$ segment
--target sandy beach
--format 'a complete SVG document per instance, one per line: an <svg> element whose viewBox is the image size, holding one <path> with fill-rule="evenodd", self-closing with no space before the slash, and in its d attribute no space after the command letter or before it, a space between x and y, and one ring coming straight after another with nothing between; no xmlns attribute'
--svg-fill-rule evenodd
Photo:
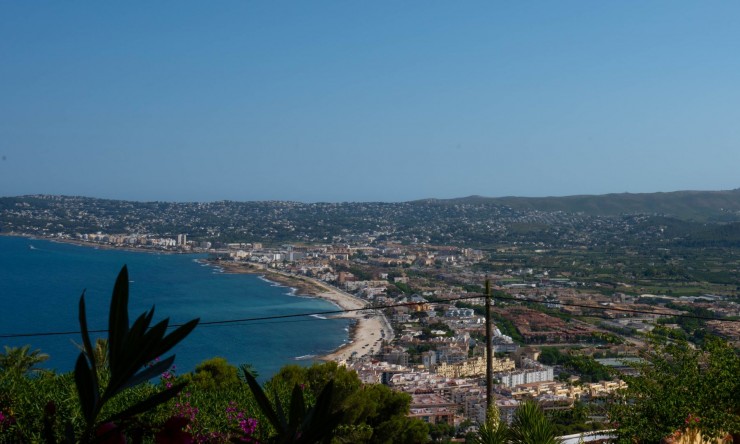
<svg viewBox="0 0 740 444"><path fill-rule="evenodd" d="M347 360L352 357L357 358L379 352L383 339L390 342L393 338L392 330L383 315L374 311L357 311L335 315L339 317L354 319L356 323L350 332L350 342L329 354L317 358L323 360L341 362ZM274 270L253 268L246 264L230 262L219 262L218 265L227 273L243 273L262 274L267 279L296 289L299 294L315 296L329 301L345 310L357 310L366 307L367 302L323 282L308 277L292 275Z"/></svg>
<svg viewBox="0 0 740 444"><path fill-rule="evenodd" d="M271 281L296 289L297 294L317 297L331 302L344 310L359 310L366 307L367 302L326 283L309 277L294 275L271 269L263 268L247 263L224 261L207 261L203 262L222 268L225 273L248 274L259 274ZM354 319L354 324L350 330L349 342L329 354L316 358L321 360L342 362L352 358L360 358L367 355L376 353L381 349L383 339L389 342L393 339L393 331L384 315L378 311L370 310L364 310L332 315L338 317ZM177 254L182 252L177 251L117 246L73 239L38 237L42 239L94 248L127 250L128 251L165 254ZM32 239L37 237L15 233L3 233L3 235L20 236Z"/></svg>

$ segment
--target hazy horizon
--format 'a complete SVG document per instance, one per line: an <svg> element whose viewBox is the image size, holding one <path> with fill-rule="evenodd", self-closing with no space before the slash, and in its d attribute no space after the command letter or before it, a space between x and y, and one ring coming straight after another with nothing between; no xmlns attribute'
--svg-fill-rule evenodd
<svg viewBox="0 0 740 444"><path fill-rule="evenodd" d="M160 3L10 2L0 3L0 142L0 195L57 194L140 201L207 202L211 201L386 202L456 198L474 195L533 197L737 189L736 165L740 165L740 91L736 88L740 59L736 55L740 32L734 20L740 13L740 3L702 4L680 1L644 3L431 3L427 2L351 4L321 1L308 3L178 2L176 7Z"/></svg>

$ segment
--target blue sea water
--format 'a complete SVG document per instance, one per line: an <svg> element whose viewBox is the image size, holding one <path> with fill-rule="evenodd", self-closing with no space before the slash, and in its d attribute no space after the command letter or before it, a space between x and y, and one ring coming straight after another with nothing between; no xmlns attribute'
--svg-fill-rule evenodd
<svg viewBox="0 0 740 444"><path fill-rule="evenodd" d="M127 264L130 282L129 321L155 305L155 321L169 317L172 323L182 323L198 317L204 322L334 310L335 306L323 300L294 295L291 289L274 284L256 275L224 274L219 269L198 262L204 255L144 253L102 249L28 238L0 236L0 336L10 334L61 331L79 331L77 304L84 289L89 329L107 329L108 311L113 285L122 265ZM311 316L278 320L248 322L215 326L200 326L175 348L177 372L190 371L204 359L220 356L234 364L251 363L263 378L275 374L284 364L312 362L307 357L326 353L336 348L348 339L346 319L322 319ZM80 334L15 338L0 338L0 345L19 346L28 344L52 356L45 366L60 371L70 371L79 352L73 343L81 343Z"/></svg>

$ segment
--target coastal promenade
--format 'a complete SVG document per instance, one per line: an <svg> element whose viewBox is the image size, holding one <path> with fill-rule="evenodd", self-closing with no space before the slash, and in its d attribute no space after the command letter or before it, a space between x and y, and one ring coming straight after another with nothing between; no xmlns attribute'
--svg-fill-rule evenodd
<svg viewBox="0 0 740 444"><path fill-rule="evenodd" d="M393 331L386 317L378 310L363 310L361 311L352 311L335 315L333 317L349 318L355 321L354 325L350 331L350 341L331 353L317 358L326 361L333 361L341 363L351 358L356 359L379 352L383 341L389 342L393 340ZM359 310L367 307L368 303L357 297L319 280L304 276L300 276L269 269L254 269L245 264L230 262L219 262L218 266L223 269L225 273L262 274L267 279L289 287L295 288L300 295L309 295L329 301L344 310Z"/></svg>

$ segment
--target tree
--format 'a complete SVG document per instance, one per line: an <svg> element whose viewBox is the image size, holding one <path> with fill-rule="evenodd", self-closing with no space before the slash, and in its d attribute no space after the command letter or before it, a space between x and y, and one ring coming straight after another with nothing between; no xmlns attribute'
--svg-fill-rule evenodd
<svg viewBox="0 0 740 444"><path fill-rule="evenodd" d="M407 417L409 411L411 399L410 395L394 391L385 386L376 384L363 385L355 372L333 363L316 364L308 368L293 365L285 367L267 384L277 386L290 387L302 384L310 396L318 399L322 390L329 382L333 380L333 394L331 405L331 412L342 411L342 417L333 442L351 442L355 444L379 444L392 443L407 444L427 442L429 432L427 424L420 420Z"/></svg>
<svg viewBox="0 0 740 444"><path fill-rule="evenodd" d="M274 434L266 442L277 444L300 444L329 443L342 417L343 411L332 411L331 405L334 388L334 381L330 380L321 390L315 404L310 407L306 406L302 387L298 384L294 384L289 405L284 407L278 396L274 395L274 401L270 401L259 384L249 371L244 370L242 374L248 385L260 409L275 430Z"/></svg>
<svg viewBox="0 0 740 444"><path fill-rule="evenodd" d="M707 336L702 347L697 350L684 340L669 339L664 336L655 335L651 339L649 350L643 354L644 362L633 364L640 374L633 377L625 377L628 387L610 407L610 419L616 424L620 442L658 443L662 439L674 433L683 431L690 423L701 431L703 436L712 438L740 432L740 357L726 342L718 338Z"/></svg>
<svg viewBox="0 0 740 444"><path fill-rule="evenodd" d="M241 381L239 377L237 368L227 362L227 360L221 357L215 357L204 361L198 364L192 374L186 376L186 380L190 380L193 384L205 389L214 390L238 385Z"/></svg>
<svg viewBox="0 0 740 444"><path fill-rule="evenodd" d="M374 444L389 443L419 443L426 442L429 431L427 424L420 420L407 417L410 408L411 396L405 393L395 392L386 386L378 384L362 386L345 400L346 414L342 423L351 424L367 424L373 428L373 436L366 442Z"/></svg>
<svg viewBox="0 0 740 444"><path fill-rule="evenodd" d="M43 353L39 350L30 351L30 345L25 345L21 347L12 347L4 346L5 352L0 354L0 372L13 372L22 375L33 373L38 374L44 370L35 367L49 358L48 354Z"/></svg>
<svg viewBox="0 0 740 444"><path fill-rule="evenodd" d="M330 380L334 383L332 409L338 410L349 396L358 391L362 385L355 372L333 362L329 362L321 364L315 364L307 368L296 365L285 365L268 383L275 386L281 385L289 390L296 384L304 386L305 390L316 399Z"/></svg>

